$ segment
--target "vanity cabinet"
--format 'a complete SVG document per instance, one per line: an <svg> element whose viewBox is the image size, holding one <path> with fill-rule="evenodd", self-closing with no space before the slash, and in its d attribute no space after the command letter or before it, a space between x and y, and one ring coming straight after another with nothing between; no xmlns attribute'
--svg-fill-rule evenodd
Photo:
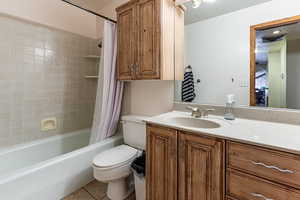
<svg viewBox="0 0 300 200"><path fill-rule="evenodd" d="M118 43L117 58L117 72L119 80L148 80L152 79L165 80L174 80L174 73L178 78L183 78L183 66L175 65L175 53L176 45L183 45L178 40L184 41L184 34L175 34L175 27L180 27L174 23L183 23L184 14L182 12L178 12L179 7L176 7L174 0L130 0L129 2L117 8ZM176 55L180 57L184 55ZM176 61L180 61L177 57Z"/></svg>
<svg viewBox="0 0 300 200"><path fill-rule="evenodd" d="M179 179L178 184L179 200L223 200L224 194L224 174L225 172L223 150L224 146L224 141L212 138L203 137L190 135L189 133L179 132L179 138L178 140L179 144L178 148L179 156L178 163L179 161L178 172Z"/></svg>
<svg viewBox="0 0 300 200"><path fill-rule="evenodd" d="M223 152L224 146L224 141L212 138L196 136L191 135L188 133L178 131L170 129L151 125L147 125L147 174L146 178L147 186L147 200L223 200L224 194L224 177L225 169Z"/></svg>
<svg viewBox="0 0 300 200"><path fill-rule="evenodd" d="M147 157L146 170L147 200L256 200L300 200L300 155L262 147L236 142L230 140L211 137L206 136L200 132L196 133L192 133L159 126L147 123L147 147L146 152Z"/></svg>
<svg viewBox="0 0 300 200"><path fill-rule="evenodd" d="M254 199L271 200L271 199L278 200L296 200L300 199L300 156L298 155L283 152L255 146L228 141L227 146L227 196L236 199L242 199L249 200Z"/></svg>
<svg viewBox="0 0 300 200"><path fill-rule="evenodd" d="M147 193L146 191L147 200L177 200L177 160L178 156L177 151L177 131L172 129L165 128L153 126L147 126L147 154L146 179L147 185L146 183Z"/></svg>

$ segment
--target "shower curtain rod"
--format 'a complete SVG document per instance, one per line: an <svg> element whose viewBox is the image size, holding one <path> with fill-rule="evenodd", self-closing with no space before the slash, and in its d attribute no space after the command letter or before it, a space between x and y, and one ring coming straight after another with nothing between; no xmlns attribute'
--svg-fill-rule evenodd
<svg viewBox="0 0 300 200"><path fill-rule="evenodd" d="M84 8L70 2L66 0L61 0L64 2L71 5L83 10L90 13L102 18L111 22L116 23L118 22L110 18L103 15L99 14L95 12Z"/></svg>

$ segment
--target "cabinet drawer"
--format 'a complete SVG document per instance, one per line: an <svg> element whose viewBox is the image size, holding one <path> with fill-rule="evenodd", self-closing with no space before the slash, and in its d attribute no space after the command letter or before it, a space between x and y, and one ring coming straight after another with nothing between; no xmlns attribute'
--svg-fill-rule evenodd
<svg viewBox="0 0 300 200"><path fill-rule="evenodd" d="M300 195L299 191L277 184L255 177L251 175L248 175L244 173L233 170L229 170L227 173L227 195L234 199L245 200L295 200L300 199Z"/></svg>
<svg viewBox="0 0 300 200"><path fill-rule="evenodd" d="M261 148L254 146L250 145L246 145L232 142L228 142L227 150L228 154L228 167L241 170L252 174L264 178L284 184L300 189L300 156L295 155Z"/></svg>

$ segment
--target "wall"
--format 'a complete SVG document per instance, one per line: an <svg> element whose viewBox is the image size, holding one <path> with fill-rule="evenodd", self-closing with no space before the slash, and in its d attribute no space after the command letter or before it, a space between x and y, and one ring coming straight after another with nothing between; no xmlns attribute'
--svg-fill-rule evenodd
<svg viewBox="0 0 300 200"><path fill-rule="evenodd" d="M174 85L173 81L133 81L129 82L126 82L125 87L125 91L123 105L123 114L130 114L152 116L157 115L162 113L171 111L173 107L174 89L173 85Z"/></svg>
<svg viewBox="0 0 300 200"><path fill-rule="evenodd" d="M68 5L60 0L47 0L49 1L41 0L27 0L23 1L17 0L5 0L0 2L0 13L5 14L24 19L52 27L86 36L86 37L97 38L99 34L96 28L96 16L90 14L86 12L72 6Z"/></svg>
<svg viewBox="0 0 300 200"><path fill-rule="evenodd" d="M119 6L129 1L127 0L111 0L110 3L105 4L105 5L101 10L100 8L97 12L112 19L116 20L116 13L115 9ZM103 24L104 20L100 18L97 18L96 22L96 26L98 31L97 33L98 33L97 37L100 38L102 38L103 28Z"/></svg>
<svg viewBox="0 0 300 200"><path fill-rule="evenodd" d="M191 64L195 71L195 79L200 78L202 82L196 88L198 95L197 103L204 104L208 103L213 104L224 105L226 95L233 92L237 97L237 105L249 105L249 83L250 41L249 27L252 25L293 16L300 14L300 2L292 0L274 0L269 2L261 4L231 13L206 20L190 25L186 27L187 45L193 44L194 48L191 48L187 55L187 60L192 60ZM197 72L195 68L200 68ZM234 83L231 82L234 77Z"/></svg>
<svg viewBox="0 0 300 200"><path fill-rule="evenodd" d="M86 55L98 53L97 44L95 40L75 34L28 23L20 20L4 16L0 16L0 98L0 147L30 141L37 139L64 133L80 129L91 127L96 91L96 80L88 80L83 77L87 74L94 74L97 70L95 61L83 58ZM41 120L50 117L56 117L58 122L58 127L55 131L41 132L40 127Z"/></svg>
<svg viewBox="0 0 300 200"><path fill-rule="evenodd" d="M287 51L287 105L289 108L300 109L300 89L299 91L300 80L300 39L296 40L288 40Z"/></svg>
<svg viewBox="0 0 300 200"><path fill-rule="evenodd" d="M129 82L126 82L123 103L123 115L128 114L144 115L151 116L159 114L166 112L171 111L173 106L174 90L174 86L173 81L133 81ZM106 5L102 10L99 10L99 13L102 13L112 18L116 19L116 15L115 8L122 4L127 2L127 0L112 0L110 4ZM97 25L102 31L103 20L99 20Z"/></svg>

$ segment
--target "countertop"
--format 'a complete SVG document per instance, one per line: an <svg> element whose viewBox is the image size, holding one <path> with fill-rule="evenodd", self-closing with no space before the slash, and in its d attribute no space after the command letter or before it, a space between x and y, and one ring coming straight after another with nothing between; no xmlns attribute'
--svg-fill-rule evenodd
<svg viewBox="0 0 300 200"><path fill-rule="evenodd" d="M176 117L185 117L192 118L190 113L186 112L175 111L148 118L144 120L147 123L154 124L179 130L190 132L195 134L204 135L250 144L256 145L297 154L300 154L300 126L294 125L253 120L244 119L238 118L233 121L229 121L220 116L209 115L208 117L200 119L215 122L221 124L220 128L211 129L195 128L179 125L171 120L169 119Z"/></svg>

